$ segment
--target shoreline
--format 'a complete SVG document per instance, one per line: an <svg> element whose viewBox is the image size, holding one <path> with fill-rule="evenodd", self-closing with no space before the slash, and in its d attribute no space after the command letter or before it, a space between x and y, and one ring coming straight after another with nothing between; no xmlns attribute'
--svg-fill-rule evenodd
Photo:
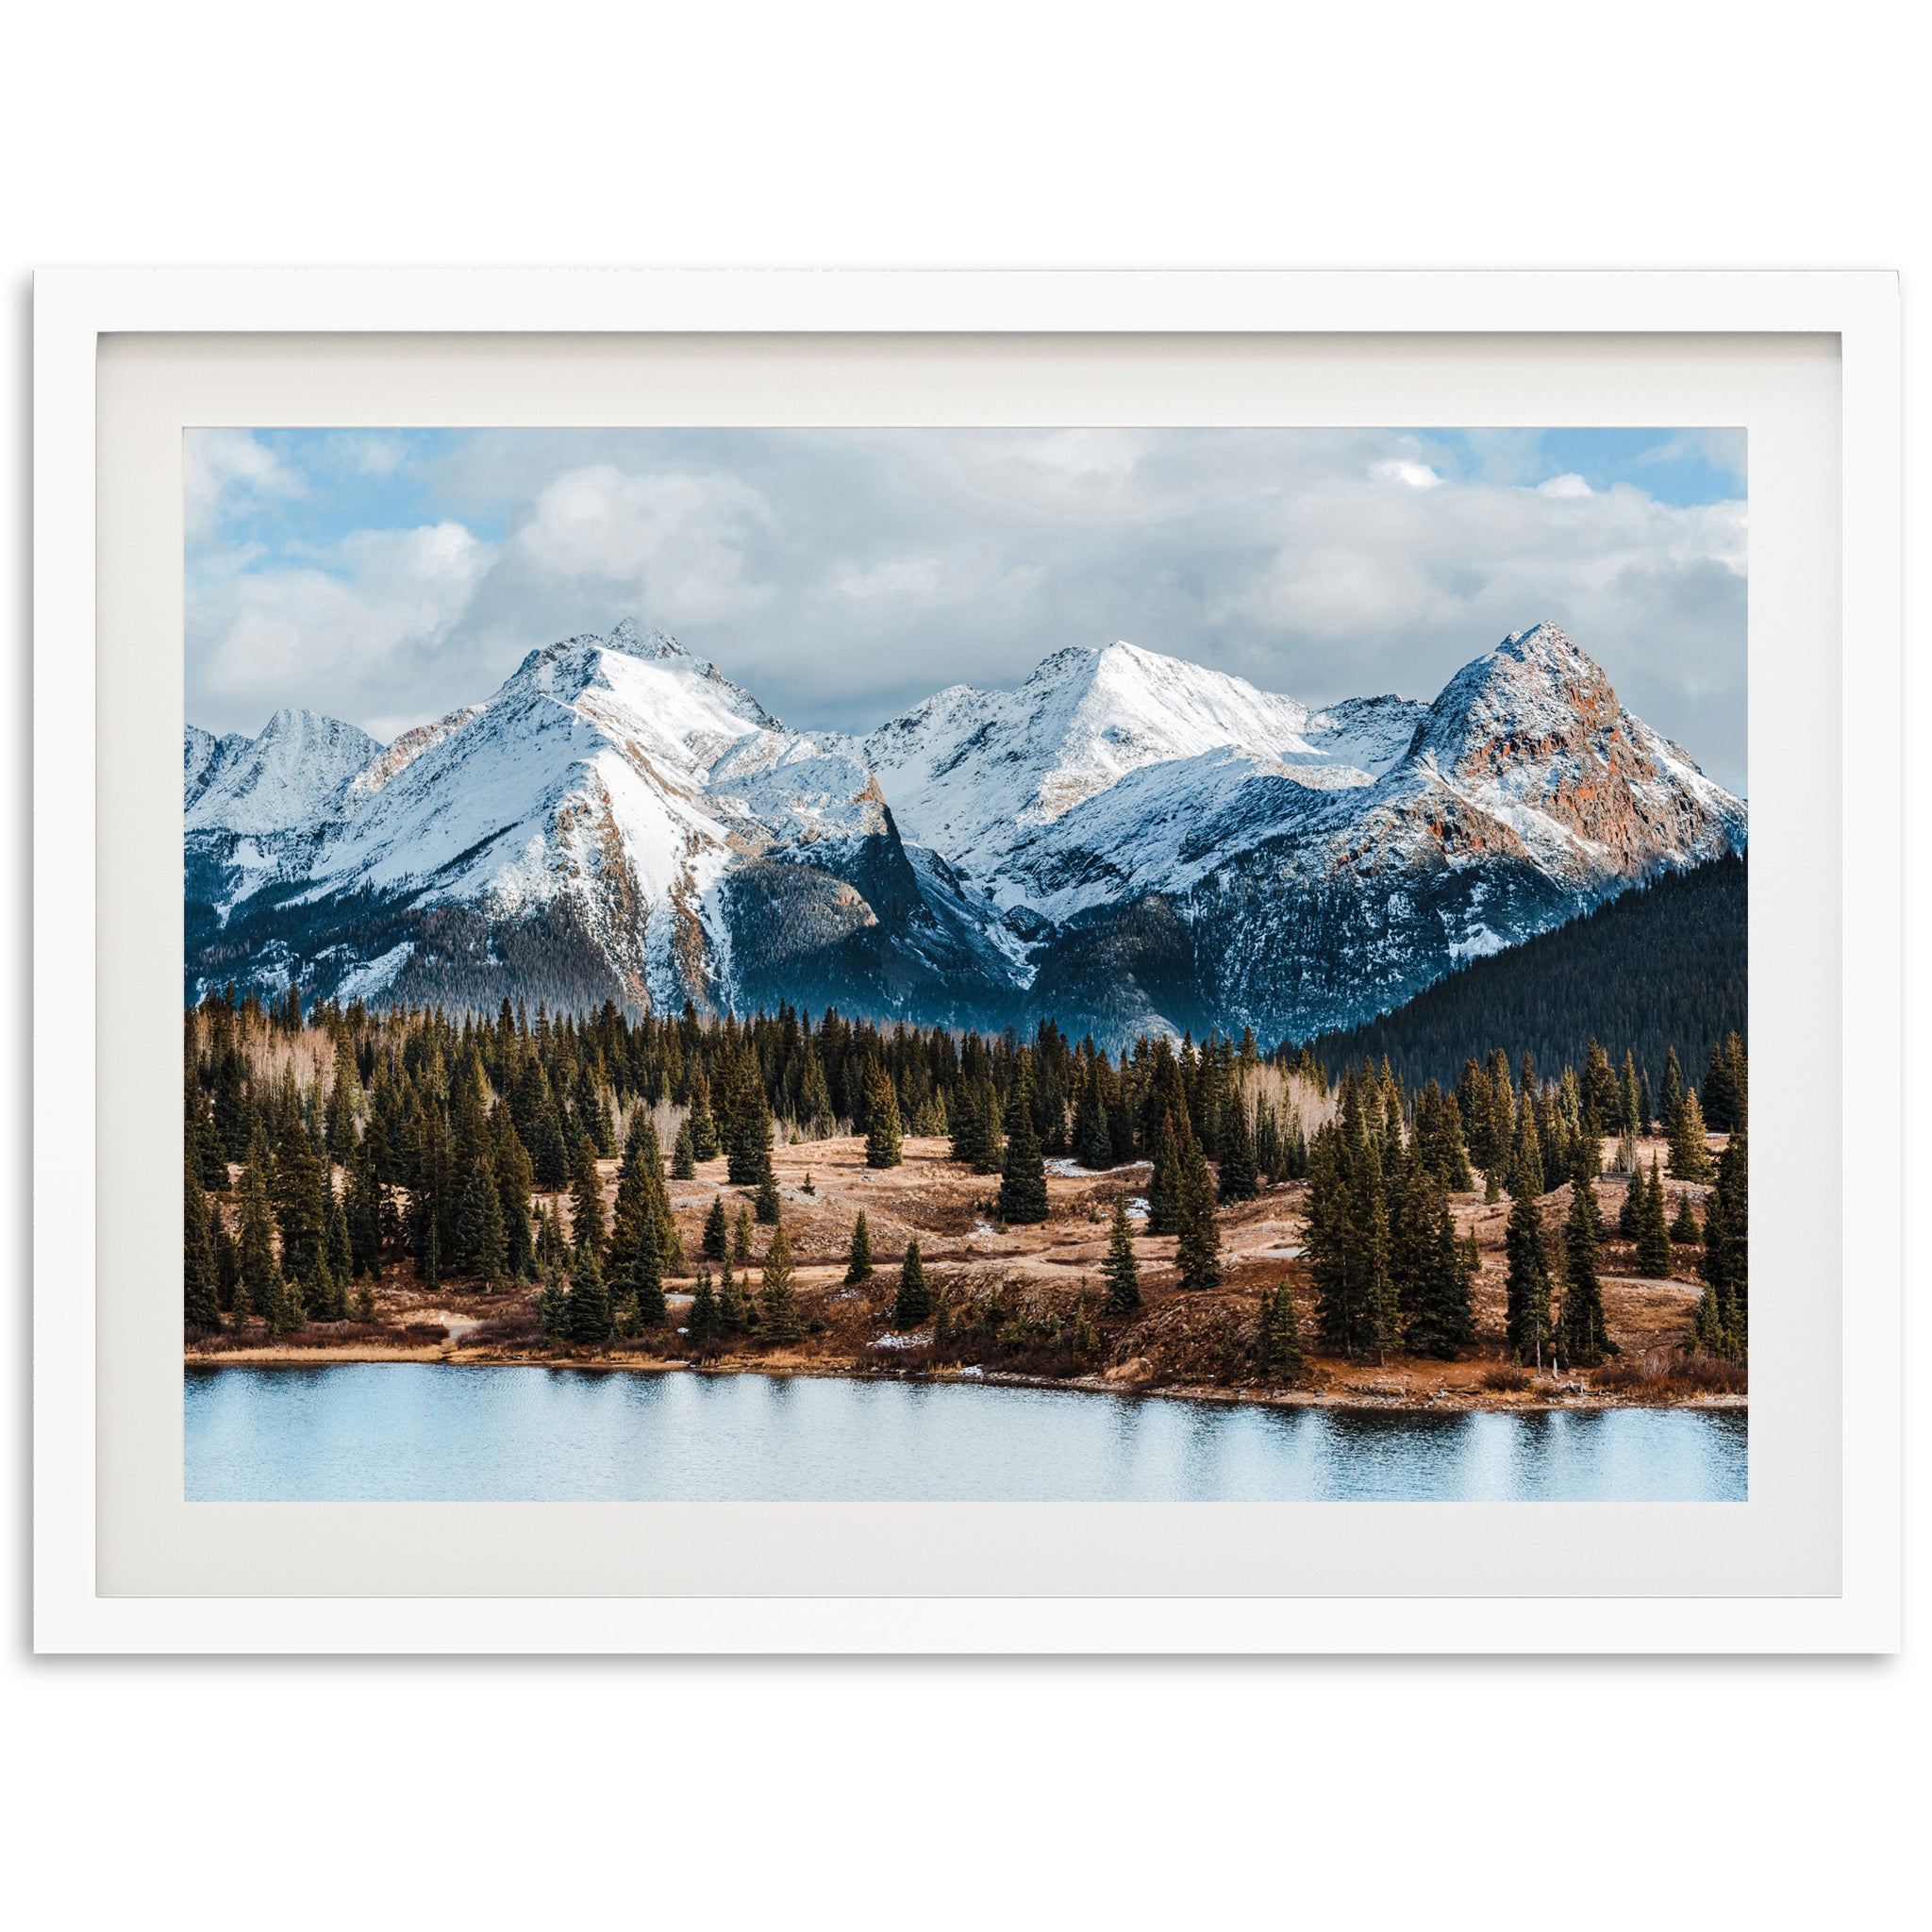
<svg viewBox="0 0 1932 1932"><path fill-rule="evenodd" d="M699 1363L681 1358L548 1357L456 1349L430 1344L418 1348L345 1347L320 1349L268 1347L184 1354L184 1369L260 1368L318 1368L337 1365L423 1364L464 1368L528 1368L602 1374L689 1374L717 1376L753 1374L815 1379L1032 1389L1080 1393L1217 1403L1230 1407L1347 1409L1370 1413L1590 1413L1629 1408L1748 1413L1749 1396L1720 1392L1649 1401L1623 1391L1604 1392L1567 1383L1560 1392L1374 1388L1249 1390L1175 1381L1158 1384L1094 1375L1057 1378L979 1370L888 1370L858 1364L772 1362Z"/></svg>

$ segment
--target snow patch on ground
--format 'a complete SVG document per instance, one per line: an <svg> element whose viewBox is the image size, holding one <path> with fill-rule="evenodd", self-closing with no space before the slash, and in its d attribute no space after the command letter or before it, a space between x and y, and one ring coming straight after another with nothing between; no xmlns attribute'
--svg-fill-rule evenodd
<svg viewBox="0 0 1932 1932"><path fill-rule="evenodd" d="M889 1333L874 1340L869 1345L874 1348L895 1349L907 1349L927 1345L931 1340L930 1332L914 1332L906 1334Z"/></svg>

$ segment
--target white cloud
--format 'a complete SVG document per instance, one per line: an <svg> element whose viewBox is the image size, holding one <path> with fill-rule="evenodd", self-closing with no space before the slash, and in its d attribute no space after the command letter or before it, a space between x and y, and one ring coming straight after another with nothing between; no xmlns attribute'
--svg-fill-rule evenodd
<svg viewBox="0 0 1932 1932"><path fill-rule="evenodd" d="M1585 478L1574 473L1567 473L1548 479L1538 486L1538 493L1547 497L1558 499L1590 497L1596 493Z"/></svg>
<svg viewBox="0 0 1932 1932"><path fill-rule="evenodd" d="M390 476L402 469L408 459L408 444L401 435L386 432L342 432L329 437L326 446L329 458L337 466L359 475L377 477Z"/></svg>
<svg viewBox="0 0 1932 1932"><path fill-rule="evenodd" d="M770 518L758 491L734 477L682 470L635 475L605 462L571 471L545 485L514 541L520 560L539 575L569 581L590 579L630 589L652 601L667 622L701 621L758 600L761 591L748 571L746 551Z"/></svg>
<svg viewBox="0 0 1932 1932"><path fill-rule="evenodd" d="M242 506L265 499L296 497L305 493L308 480L300 470L285 463L246 429L191 429L183 435L183 467L185 519L191 542L208 538L221 519Z"/></svg>
<svg viewBox="0 0 1932 1932"><path fill-rule="evenodd" d="M832 574L832 588L843 596L863 600L886 597L929 597L939 590L944 571L943 559L934 556L924 556L890 559L864 570L845 566Z"/></svg>
<svg viewBox="0 0 1932 1932"><path fill-rule="evenodd" d="M1426 490L1438 487L1443 479L1427 464L1405 459L1392 459L1374 464L1372 473L1378 478L1398 482L1415 490Z"/></svg>
<svg viewBox="0 0 1932 1932"><path fill-rule="evenodd" d="M407 472L456 537L391 532L342 541L316 532L355 504L348 431L276 439L275 447L330 485L291 514L246 527L267 554L195 552L190 667L197 723L254 730L275 702L308 702L379 730L486 697L531 646L629 616L670 629L799 726L862 730L950 683L1014 684L1051 650L1119 638L1224 668L1312 703L1382 690L1428 698L1459 665L1520 626L1552 618L1603 663L1626 702L1729 783L1742 779L1745 507L1740 500L1674 506L1630 482L1550 478L1539 431L1469 432L1464 441L1392 430L1051 428L476 432L409 439ZM509 533L494 554L470 533L484 519Z"/></svg>
<svg viewBox="0 0 1932 1932"><path fill-rule="evenodd" d="M1704 428L1678 430L1664 441L1632 458L1637 464L1659 464L1689 460L1704 462L1741 485L1746 475L1747 432L1741 428Z"/></svg>
<svg viewBox="0 0 1932 1932"><path fill-rule="evenodd" d="M332 560L338 567L265 569L190 582L191 718L195 714L196 685L219 695L221 705L266 714L280 704L307 704L353 716L372 716L391 708L381 700L414 676L422 654L434 651L465 610L496 553L461 525L448 522L409 530L358 532L344 540ZM362 704L343 704L350 693L363 696Z"/></svg>

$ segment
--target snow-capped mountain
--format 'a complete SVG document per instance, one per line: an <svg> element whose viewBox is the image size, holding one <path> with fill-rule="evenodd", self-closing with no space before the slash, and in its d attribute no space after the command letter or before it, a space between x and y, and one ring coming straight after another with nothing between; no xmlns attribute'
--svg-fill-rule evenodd
<svg viewBox="0 0 1932 1932"><path fill-rule="evenodd" d="M1520 941L1662 867L1690 865L1744 843L1745 808L1619 704L1604 674L1554 625L1519 633L1463 669L1430 706L1391 696L1352 700L1320 712L1232 676L1123 643L1055 653L1012 692L952 687L862 738L791 731L713 666L631 625L535 649L495 694L384 746L315 713L281 712L255 741L189 730L185 744L191 986L234 974L349 997L618 999L635 1008L799 1002L878 1014L1000 1024L1042 1011L1116 1043L1143 1030L1251 1024L1265 1041L1347 1024L1410 996L1464 957Z"/></svg>

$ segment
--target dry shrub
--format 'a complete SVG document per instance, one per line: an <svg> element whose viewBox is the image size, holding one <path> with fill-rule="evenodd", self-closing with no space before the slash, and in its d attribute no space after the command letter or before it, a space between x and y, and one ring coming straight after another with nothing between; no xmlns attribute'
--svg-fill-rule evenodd
<svg viewBox="0 0 1932 1932"><path fill-rule="evenodd" d="M1747 1394L1748 1391L1748 1365L1704 1355L1687 1355L1674 1348L1656 1348L1613 1359L1592 1374L1592 1387L1599 1392L1628 1394L1642 1399L1660 1399L1704 1393Z"/></svg>
<svg viewBox="0 0 1932 1932"><path fill-rule="evenodd" d="M441 1324L423 1323L408 1323L396 1331L398 1339L411 1346L443 1341L448 1339L448 1330Z"/></svg>
<svg viewBox="0 0 1932 1932"><path fill-rule="evenodd" d="M535 1342L541 1335L541 1321L535 1307L526 1302L497 1315L485 1319L467 1338L474 1345L521 1345Z"/></svg>
<svg viewBox="0 0 1932 1932"><path fill-rule="evenodd" d="M1485 1390L1496 1392L1524 1392L1533 1387L1533 1378L1529 1373L1517 1365L1505 1365L1485 1372L1479 1378L1479 1386Z"/></svg>

